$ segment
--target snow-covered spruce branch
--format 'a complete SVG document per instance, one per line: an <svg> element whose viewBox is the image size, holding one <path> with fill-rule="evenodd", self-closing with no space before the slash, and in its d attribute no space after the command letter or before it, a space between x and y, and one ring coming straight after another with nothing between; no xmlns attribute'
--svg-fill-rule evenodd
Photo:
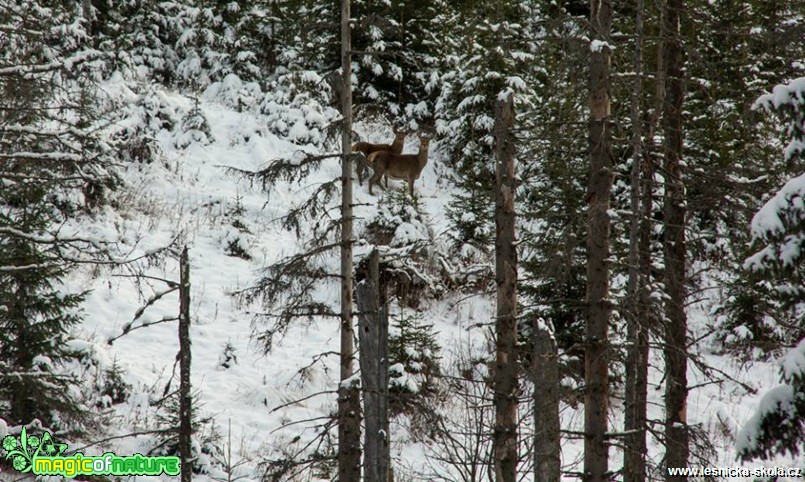
<svg viewBox="0 0 805 482"><path fill-rule="evenodd" d="M254 312L248 313L264 319L271 319L282 318L288 316L295 318L311 319L315 317L320 317L339 318L340 314L332 309L332 307L324 303L314 302L300 304L296 310L286 310L278 314L267 312Z"/></svg>
<svg viewBox="0 0 805 482"><path fill-rule="evenodd" d="M335 179L319 185L313 193L301 204L293 208L285 215L280 218L282 228L286 230L292 230L297 236L301 236L302 224L305 219L316 219L329 211L330 207L330 202L339 191L340 180Z"/></svg>
<svg viewBox="0 0 805 482"><path fill-rule="evenodd" d="M77 175L69 176L61 175L57 177L56 174L49 170L42 169L41 174L23 174L9 173L7 172L0 174L0 179L7 180L13 180L18 182L23 181L51 182L56 178L62 186L70 186L70 185L78 187L75 183L79 183L83 184L87 179L87 175Z"/></svg>
<svg viewBox="0 0 805 482"><path fill-rule="evenodd" d="M57 244L80 243L86 244L99 249L102 245L111 244L111 242L77 236L64 237L48 233L44 234L37 234L29 233L10 227L0 227L0 235L4 235L24 239L31 242L39 244Z"/></svg>
<svg viewBox="0 0 805 482"><path fill-rule="evenodd" d="M278 313L252 313L256 320L266 322L269 326L262 331L255 330L254 338L263 345L263 351L268 354L273 348L275 343L280 341L290 327L294 320L302 319L311 320L317 317L339 318L340 314L334 311L332 307L324 303L311 301L308 294L308 298L295 297L289 304L282 307ZM313 289L313 283L309 288Z"/></svg>
<svg viewBox="0 0 805 482"><path fill-rule="evenodd" d="M8 34L23 34L31 36L40 37L44 35L44 32L30 29L23 28L18 25L3 23L5 24L0 24L0 32L4 32Z"/></svg>
<svg viewBox="0 0 805 482"><path fill-rule="evenodd" d="M86 52L81 52L72 57L65 59L42 64L24 65L18 65L2 68L0 68L0 77L9 76L28 76L35 74L65 70L70 70L75 66L90 61L112 57L113 53L106 53L98 51L88 51Z"/></svg>
<svg viewBox="0 0 805 482"><path fill-rule="evenodd" d="M68 135L79 138L87 137L87 133L84 131L72 126L68 126L62 129L55 130L51 130L40 128L36 128L25 125L20 125L15 124L11 125L5 125L0 127L0 134L12 133L17 134L30 135L40 137L49 137L61 139Z"/></svg>
<svg viewBox="0 0 805 482"><path fill-rule="evenodd" d="M0 152L0 159L7 160L28 160L63 162L69 162L71 163L80 162L85 159L81 155L61 152L33 152L21 151L19 152L12 152L10 153Z"/></svg>
<svg viewBox="0 0 805 482"><path fill-rule="evenodd" d="M305 219L318 219L331 209L330 203L339 190L340 179L334 179L319 185L309 196L305 201L278 218L283 229L293 231L297 236L301 236L302 224ZM308 174L301 174L309 170L309 166L301 168L299 164L294 164L287 160L277 160L266 170L254 172L231 167L223 166L229 173L234 173L262 183L262 189L268 194L267 205L271 195L271 187L275 182L283 180L291 182L299 182ZM311 164L326 158L337 157L336 155L326 155L322 156L311 156Z"/></svg>
<svg viewBox="0 0 805 482"><path fill-rule="evenodd" d="M0 379L5 378L13 378L17 377L21 378L26 377L26 378L35 377L42 377L52 379L76 379L75 375L65 374L59 374L51 372L39 371L30 371L26 372L16 371L0 371Z"/></svg>
<svg viewBox="0 0 805 482"><path fill-rule="evenodd" d="M328 272L325 268L311 265L312 259L338 247L341 243L331 243L282 260L264 269L262 276L255 285L233 293L241 302L250 303L259 300L271 313L251 313L256 321L264 321L268 326L262 331L255 331L255 338L263 344L265 353L271 352L277 337L282 337L294 321L300 318L310 320L320 316L336 316L335 310L327 304L314 301L313 293L323 280L340 280L340 275Z"/></svg>
<svg viewBox="0 0 805 482"><path fill-rule="evenodd" d="M0 272L13 272L31 270L38 270L51 269L60 265L62 263L36 263L38 264L33 264L21 266L0 266Z"/></svg>
<svg viewBox="0 0 805 482"><path fill-rule="evenodd" d="M147 253L134 258L112 256L108 248L116 243L114 242L73 236L65 237L48 233L29 233L10 227L0 227L0 236L16 237L37 244L51 246L49 262L22 266L0 266L0 271L6 272L30 270L46 268L64 264L86 264L122 266L138 262L142 259L151 257L154 253ZM76 256L67 251L75 251L87 257Z"/></svg>
<svg viewBox="0 0 805 482"><path fill-rule="evenodd" d="M109 266L121 266L130 265L146 259L154 257L157 254L153 252L143 254L134 258L126 258L112 257L106 252L103 253L107 256L107 259L93 258L79 258L66 255L62 253L59 254L59 259L65 262L77 264L91 264Z"/></svg>
<svg viewBox="0 0 805 482"><path fill-rule="evenodd" d="M134 252L134 248L122 257L114 256L109 252L109 248L117 244L115 241L104 240L76 235L66 236L59 235L59 228L52 232L45 231L36 233L26 232L12 227L4 226L0 228L0 236L4 235L26 240L33 243L53 246L55 253L53 257L53 261L57 260L64 263L122 266L134 264L144 259L150 259L169 249L174 244L175 240L168 246L152 250L135 257L129 257ZM77 257L64 251L68 249L84 254L91 252L93 257ZM28 269L28 267L8 267L9 270L16 269Z"/></svg>
<svg viewBox="0 0 805 482"><path fill-rule="evenodd" d="M277 303L283 294L292 287L292 281L296 278L306 277L315 280L326 278L335 278L340 279L340 275L329 273L322 268L311 267L309 263L314 258L340 247L340 243L331 243L314 248L308 251L285 258L263 269L263 275L255 286L242 289L231 293L248 304L260 298L266 306L272 306Z"/></svg>
<svg viewBox="0 0 805 482"><path fill-rule="evenodd" d="M266 168L256 171L251 171L224 165L218 166L230 173L261 182L263 190L269 191L270 186L280 181L291 182L299 182L307 178L311 171L318 170L324 160L341 158L341 153L316 155L296 150L294 159L281 158L270 160ZM360 158L359 153L352 153L353 160Z"/></svg>

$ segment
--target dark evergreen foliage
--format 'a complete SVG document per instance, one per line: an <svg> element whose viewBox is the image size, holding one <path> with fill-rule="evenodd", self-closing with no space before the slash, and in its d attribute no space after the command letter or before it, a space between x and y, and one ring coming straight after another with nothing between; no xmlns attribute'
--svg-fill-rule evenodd
<svg viewBox="0 0 805 482"><path fill-rule="evenodd" d="M211 416L201 415L202 412L197 393L193 393L192 400L191 424L193 436L191 446L191 452L193 456L192 467L194 473L209 473L212 459L221 455L220 442L221 437L214 424ZM179 456L179 393L175 391L158 401L157 426L159 430L154 447L150 450L149 455L164 456Z"/></svg>
<svg viewBox="0 0 805 482"><path fill-rule="evenodd" d="M805 448L805 373L802 369L805 358L805 341L803 341L784 358L781 371L781 380L783 384L771 390L764 395L757 413L751 418L738 437L738 453L741 460L769 459L777 455L785 455L798 456Z"/></svg>
<svg viewBox="0 0 805 482"><path fill-rule="evenodd" d="M432 404L441 394L438 381L440 375L439 354L440 349L436 341L432 326L423 321L421 315L403 316L392 320L389 339L389 405L390 415L395 416L403 413L426 425L428 416L424 409Z"/></svg>
<svg viewBox="0 0 805 482"><path fill-rule="evenodd" d="M85 295L62 285L77 260L99 249L99 242L66 235L61 228L72 219L103 201L104 190L114 185L114 180L107 168L108 157L102 152L94 132L100 117L89 100L87 76L91 69L90 61L99 56L98 52L86 50L74 3L56 1L45 8L32 2L4 2L0 7L0 21L3 25L3 34L0 38L0 268L0 410L12 424L26 424L37 418L46 426L62 430L81 430L87 422L87 408L79 401L78 380L63 367L72 358L65 344L73 327L81 321L80 305Z"/></svg>

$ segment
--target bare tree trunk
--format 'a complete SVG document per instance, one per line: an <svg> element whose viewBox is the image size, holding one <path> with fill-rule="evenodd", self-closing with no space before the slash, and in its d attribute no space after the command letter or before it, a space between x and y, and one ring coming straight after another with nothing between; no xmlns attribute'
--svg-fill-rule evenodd
<svg viewBox="0 0 805 482"><path fill-rule="evenodd" d="M341 273L342 281L341 288L340 385L338 391L338 482L359 482L361 473L360 423L361 417L359 391L357 382L354 378L353 362L354 354L354 334L352 309L353 299L353 213L351 140L352 124L351 60L350 0L341 0L341 44L342 78L341 103L343 120L342 133L342 172Z"/></svg>
<svg viewBox="0 0 805 482"><path fill-rule="evenodd" d="M561 469L560 448L559 386L560 380L558 360L558 349L554 336L553 328L547 325L545 321L535 317L533 329L533 342L534 346L532 368L534 387L533 397L535 426L534 431L534 482L559 482Z"/></svg>
<svg viewBox="0 0 805 482"><path fill-rule="evenodd" d="M359 313L360 357L361 374L364 397L365 432L364 437L364 482L387 482L389 478L389 464L390 460L388 432L389 428L388 411L388 312L385 296L381 296L381 290L379 268L379 254L375 249L370 255L368 261L368 277L357 285L357 301Z"/></svg>
<svg viewBox="0 0 805 482"><path fill-rule="evenodd" d="M513 93L509 93L506 99L497 101L494 131L495 139L496 174L496 276L497 286L496 347L496 362L494 376L495 427L493 441L495 482L517 482L517 456L518 364L516 347L517 335L517 258L515 232L515 147L512 132L514 125Z"/></svg>
<svg viewBox="0 0 805 482"><path fill-rule="evenodd" d="M93 34L92 29L93 18L92 11L92 0L82 0L82 15L85 21L85 30L87 35L91 36Z"/></svg>
<svg viewBox="0 0 805 482"><path fill-rule="evenodd" d="M178 442L181 461L181 482L190 482L192 478L192 455L191 448L192 426L192 401L190 377L191 359L191 343L189 331L190 319L190 289L188 249L185 245L180 257L180 283L179 292L180 302L179 325L179 363L180 367L179 404L179 438Z"/></svg>
<svg viewBox="0 0 805 482"><path fill-rule="evenodd" d="M649 330L650 308L648 296L650 269L650 242L652 179L644 166L642 135L643 122L641 117L643 20L644 0L637 0L636 15L636 32L634 62L635 80L631 107L633 162L631 176L631 205L628 295L629 306L626 311L627 325L627 355L625 367L625 421L624 426L626 434L624 452L624 482L644 482L646 475L646 436Z"/></svg>
<svg viewBox="0 0 805 482"><path fill-rule="evenodd" d="M609 296L610 221L609 216L610 197L612 182L612 163L610 117L610 81L609 74L611 49L608 43L611 31L612 15L610 0L591 0L590 119L589 127L590 157L590 168L587 198L588 205L587 270L586 302L587 306L585 352L585 432L583 481L588 482L600 482L608 480L608 448L606 439L608 402L608 328L612 308Z"/></svg>
<svg viewBox="0 0 805 482"><path fill-rule="evenodd" d="M668 467L683 467L687 465L689 452L686 403L687 399L687 320L685 311L686 297L686 242L685 238L686 216L685 188L681 170L683 147L682 111L684 100L684 55L681 34L681 23L685 21L685 0L667 0L665 6L664 21L667 38L665 45L666 75L666 95L663 112L665 139L664 258L665 264L665 285L668 298L665 304L666 319L665 342L666 386L665 396L666 414L665 426L666 446L666 462Z"/></svg>

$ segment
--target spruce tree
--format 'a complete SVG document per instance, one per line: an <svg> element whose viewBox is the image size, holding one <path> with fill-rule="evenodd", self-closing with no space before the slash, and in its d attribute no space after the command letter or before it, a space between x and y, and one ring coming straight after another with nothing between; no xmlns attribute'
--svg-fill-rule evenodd
<svg viewBox="0 0 805 482"><path fill-rule="evenodd" d="M99 245L61 228L103 199L103 192L111 185L112 177L105 164L106 159L91 132L96 129L89 117L92 113L87 86L75 80L90 76L85 61L98 57L98 53L86 47L75 3L54 2L44 6L31 2L6 2L0 8L0 22L5 26L0 42L0 268L0 411L11 424L26 424L37 418L48 427L63 430L81 429L86 410L77 399L77 379L63 369L71 356L65 346L71 328L80 321L79 307L84 295L65 288L64 281L78 258L86 259Z"/></svg>
<svg viewBox="0 0 805 482"><path fill-rule="evenodd" d="M478 5L462 2L453 3L453 12L443 28L455 36L447 45L440 69L445 73L440 80L436 126L440 139L440 149L445 159L455 172L454 184L460 188L446 210L451 221L454 250L465 258L477 259L489 254L492 247L495 174L493 159L493 129L495 105L499 95L509 90L517 93L518 109L531 107L536 98L537 76L530 63L535 58L535 48L533 40L535 7L532 2L506 2Z"/></svg>

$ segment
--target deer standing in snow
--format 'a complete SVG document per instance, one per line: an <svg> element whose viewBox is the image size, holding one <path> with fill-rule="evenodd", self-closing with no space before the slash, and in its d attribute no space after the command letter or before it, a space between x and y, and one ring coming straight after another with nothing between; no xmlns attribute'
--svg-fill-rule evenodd
<svg viewBox="0 0 805 482"><path fill-rule="evenodd" d="M395 136L394 141L390 144L376 144L365 142L357 142L352 148L352 152L360 152L364 155L363 159L358 160L356 167L359 185L362 185L364 173L368 170L370 164L367 163L369 157L372 153L385 151L397 154L401 154L404 147L404 143L406 135L406 131L395 131ZM385 184L388 184L387 179Z"/></svg>
<svg viewBox="0 0 805 482"><path fill-rule="evenodd" d="M420 177L422 171L426 165L428 160L428 153L429 137L423 136L420 140L420 146L417 154L397 154L386 151L378 151L371 154L368 158L369 165L374 171L374 173L368 182L369 192L372 196L372 184L380 184L381 179L384 175L388 178L403 180L408 180L409 191L412 197L414 196L414 181Z"/></svg>

